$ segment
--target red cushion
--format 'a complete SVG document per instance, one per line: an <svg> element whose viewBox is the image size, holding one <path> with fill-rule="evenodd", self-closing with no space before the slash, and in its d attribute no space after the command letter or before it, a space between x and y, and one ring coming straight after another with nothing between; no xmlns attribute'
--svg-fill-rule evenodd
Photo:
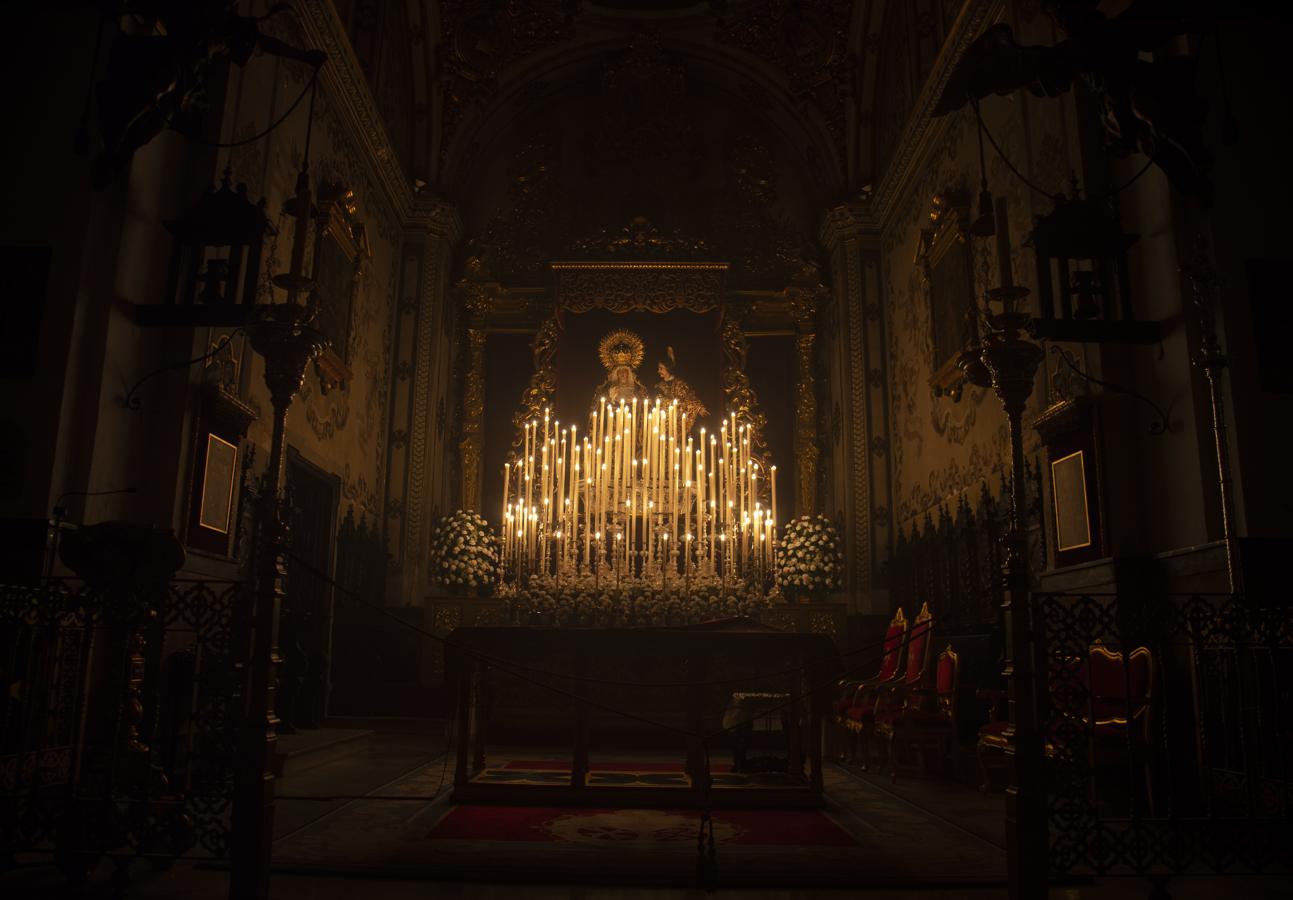
<svg viewBox="0 0 1293 900"><path fill-rule="evenodd" d="M939 710L909 707L892 716L891 721L901 720L922 723L927 723L931 722L946 723L950 722L949 716Z"/></svg>
<svg viewBox="0 0 1293 900"><path fill-rule="evenodd" d="M904 681L909 684L917 683L923 673L927 645L929 640L931 623L918 623L913 629L915 633L909 644L906 669Z"/></svg>
<svg viewBox="0 0 1293 900"><path fill-rule="evenodd" d="M893 678L898 668L900 651L905 633L905 627L897 625L892 625L887 629L883 645L884 651L880 669L876 677L876 681L887 681Z"/></svg>
<svg viewBox="0 0 1293 900"><path fill-rule="evenodd" d="M855 721L862 721L870 719L874 712L874 708L869 706L855 706L848 709L847 714L848 718Z"/></svg>
<svg viewBox="0 0 1293 900"><path fill-rule="evenodd" d="M874 713L874 717L877 722L883 721L888 722L892 722L903 713L903 701L900 699L892 698L890 699L882 699L876 706Z"/></svg>
<svg viewBox="0 0 1293 900"><path fill-rule="evenodd" d="M1129 662L1125 664L1121 653L1113 654L1094 647L1090 655L1089 672L1091 700L1091 709L1098 726L1114 719L1128 719L1129 711L1132 717L1139 716L1148 702L1151 686L1151 664L1149 652L1142 647L1132 651ZM1121 728L1122 723L1111 723Z"/></svg>
<svg viewBox="0 0 1293 900"><path fill-rule="evenodd" d="M955 656L949 654L940 657L937 667L936 676L936 687L938 694L947 695L954 692L957 660Z"/></svg>
<svg viewBox="0 0 1293 900"><path fill-rule="evenodd" d="M1009 724L1007 720L1001 720L987 723L980 728L978 733L980 737L989 736L1002 736Z"/></svg>

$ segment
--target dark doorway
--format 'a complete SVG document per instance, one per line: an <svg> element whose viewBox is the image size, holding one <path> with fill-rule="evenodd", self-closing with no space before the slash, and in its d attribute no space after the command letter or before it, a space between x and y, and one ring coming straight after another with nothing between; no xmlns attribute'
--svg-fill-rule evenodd
<svg viewBox="0 0 1293 900"><path fill-rule="evenodd" d="M287 564L288 579L280 629L281 671L278 706L282 732L291 733L300 728L317 728L326 712L333 611L332 573L339 488L338 479L304 459L295 449L289 449L287 465L287 492L290 553Z"/></svg>

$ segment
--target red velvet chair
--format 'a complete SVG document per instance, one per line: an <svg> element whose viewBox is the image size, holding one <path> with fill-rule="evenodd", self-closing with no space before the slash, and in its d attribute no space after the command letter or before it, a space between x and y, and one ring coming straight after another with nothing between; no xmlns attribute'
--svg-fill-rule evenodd
<svg viewBox="0 0 1293 900"><path fill-rule="evenodd" d="M889 682L897 677L907 631L907 624L903 611L900 607L887 627L882 646L883 655L876 675L868 679L844 679L839 682L839 693L833 704L832 722L837 736L840 756L846 755L849 742L849 727L848 710L857 705L858 693Z"/></svg>
<svg viewBox="0 0 1293 900"><path fill-rule="evenodd" d="M936 755L940 760L945 760L955 748L957 731L956 704L959 681L959 657L949 643L940 654L936 665L933 686L908 688L890 700L883 698L878 702L874 716L876 739L885 745L891 780L896 780L899 754L909 752L915 755L918 767L927 771L928 754Z"/></svg>
<svg viewBox="0 0 1293 900"><path fill-rule="evenodd" d="M1072 748L1074 752L1088 753L1093 765L1103 765L1110 761L1125 762L1129 746L1134 760L1144 766L1147 800L1153 809L1153 796L1148 755L1149 732L1154 700L1153 663L1151 651L1145 646L1133 648L1125 664L1123 651L1109 649L1099 641L1091 645L1086 659L1067 659L1052 670L1049 691L1051 714L1045 749L1047 756L1052 757L1068 749L1067 741L1076 733L1081 746ZM1006 728L1003 710L998 709L998 718L980 727L977 750L985 790L990 782L989 763L1001 763L990 768L1005 768ZM1067 688L1075 679L1080 687L1076 692ZM1057 705L1065 702L1068 697L1068 709Z"/></svg>
<svg viewBox="0 0 1293 900"><path fill-rule="evenodd" d="M855 736L861 753L863 768L868 767L870 762L870 739L874 729L875 715L878 703L899 702L903 691L920 687L925 679L929 660L929 650L934 621L926 602L921 608L906 635L906 654L901 679L858 689L853 706L846 710L847 729Z"/></svg>

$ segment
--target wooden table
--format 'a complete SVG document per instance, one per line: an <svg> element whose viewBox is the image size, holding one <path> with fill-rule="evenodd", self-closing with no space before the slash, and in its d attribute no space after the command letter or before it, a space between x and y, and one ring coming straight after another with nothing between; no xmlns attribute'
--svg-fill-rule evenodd
<svg viewBox="0 0 1293 900"><path fill-rule="evenodd" d="M641 629L591 628L465 627L451 632L446 647L446 675L457 697L454 801L467 802L591 805L700 806L817 805L822 791L822 721L842 666L835 643L825 634L782 632L744 619L684 628ZM674 728L685 747L686 785L625 787L590 783L589 689L606 667L621 670L624 658L670 659L682 663L686 681L669 689L681 692L685 726ZM574 713L569 780L564 783L527 784L491 783L480 778L486 770L487 696L494 673L541 680L554 686L556 701L570 706ZM711 776L705 751L722 738L721 709L706 709L706 690L721 680L728 695L741 688L746 667L779 676L788 696L785 718L793 724L787 737L795 758L806 757L810 772L790 771L780 783L768 777ZM562 673L555 678L524 670L528 668Z"/></svg>

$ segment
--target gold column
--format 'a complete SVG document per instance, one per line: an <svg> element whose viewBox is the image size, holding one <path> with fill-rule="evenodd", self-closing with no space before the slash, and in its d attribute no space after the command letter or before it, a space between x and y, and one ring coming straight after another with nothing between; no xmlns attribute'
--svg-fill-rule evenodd
<svg viewBox="0 0 1293 900"><path fill-rule="evenodd" d="M810 515L817 511L817 488L819 451L817 439L817 407L815 369L816 365L816 332L815 323L818 304L818 294L816 288L794 288L789 291L795 322L796 364L796 415L794 433L794 449L796 468L795 512L799 515Z"/></svg>
<svg viewBox="0 0 1293 900"><path fill-rule="evenodd" d="M468 281L462 283L464 303L468 315L467 336L467 354L462 405L462 432L459 447L462 483L461 504L464 509L480 511L482 500L481 470L483 455L483 431L486 327L488 316L498 285Z"/></svg>

